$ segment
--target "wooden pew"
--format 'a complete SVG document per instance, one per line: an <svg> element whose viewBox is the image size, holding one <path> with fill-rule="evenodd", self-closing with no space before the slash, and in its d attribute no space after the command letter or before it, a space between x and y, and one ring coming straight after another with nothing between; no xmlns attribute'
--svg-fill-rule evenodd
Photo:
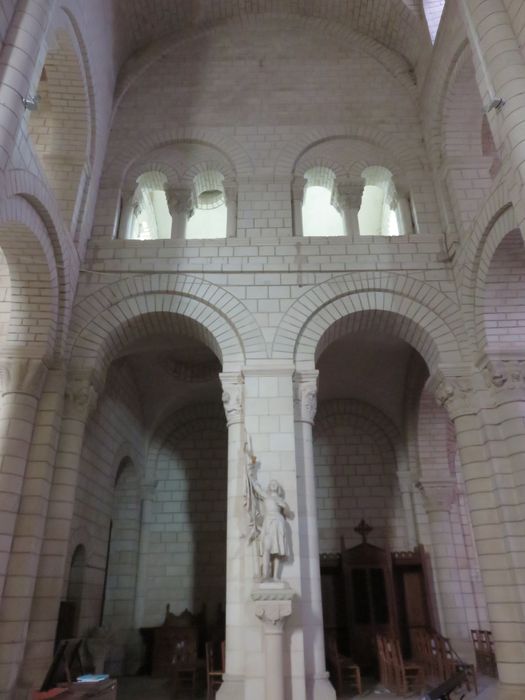
<svg viewBox="0 0 525 700"><path fill-rule="evenodd" d="M412 691L422 691L425 684L425 676L423 666L417 663L404 661L401 654L399 640L389 637L381 635L377 635L376 639L377 643L381 684L389 690L399 695L405 695Z"/></svg>

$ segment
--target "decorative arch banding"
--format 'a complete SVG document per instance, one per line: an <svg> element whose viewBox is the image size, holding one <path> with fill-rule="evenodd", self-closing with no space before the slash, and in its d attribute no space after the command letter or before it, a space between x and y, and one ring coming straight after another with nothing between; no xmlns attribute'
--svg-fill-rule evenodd
<svg viewBox="0 0 525 700"><path fill-rule="evenodd" d="M265 341L257 324L242 304L227 291L200 279L188 276L155 275L150 277L132 277L102 288L82 302L76 309L72 325L70 354L72 363L80 368L95 369L99 367L106 369L115 353L123 347L122 343L136 338L140 331L140 318L151 313L157 321L177 318L174 326L170 320L165 327L172 332L181 332L192 335L209 346L225 366L242 366L246 357L259 358L266 357Z"/></svg>
<svg viewBox="0 0 525 700"><path fill-rule="evenodd" d="M362 327L374 323L374 330L382 332L386 331L406 340L421 353L431 372L441 363L456 363L469 354L467 341L464 337L461 315L458 308L451 298L444 295L437 289L417 280L396 274L360 273L353 275L343 275L313 288L296 301L281 322L274 340L273 348L275 357L294 357L297 365L304 368L314 366L319 343L331 326L341 320L333 332L346 332L356 320L344 320L355 314ZM324 339L335 337L329 333Z"/></svg>

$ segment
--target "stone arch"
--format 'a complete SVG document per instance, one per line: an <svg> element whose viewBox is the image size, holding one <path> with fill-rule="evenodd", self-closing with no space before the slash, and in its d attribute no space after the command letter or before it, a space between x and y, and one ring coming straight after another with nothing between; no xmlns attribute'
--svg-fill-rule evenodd
<svg viewBox="0 0 525 700"><path fill-rule="evenodd" d="M147 138L133 142L128 141L123 148L120 144L110 145L110 151L113 147L118 149L116 153L109 153L106 162L106 169L102 176L101 187L114 185L128 180L128 172L143 158L147 158L148 154L163 147L180 144L195 143L215 149L230 164L232 172L236 173L237 177L248 177L253 169L253 165L248 155L238 142L224 135L219 138L215 135L210 135L206 129L180 128L152 132Z"/></svg>
<svg viewBox="0 0 525 700"><path fill-rule="evenodd" d="M112 468L113 483L116 484L118 480L120 468L123 462L129 462L132 468L135 472L138 478L142 478L142 468L140 467L142 460L135 447L131 443L126 441L120 444L113 457Z"/></svg>
<svg viewBox="0 0 525 700"><path fill-rule="evenodd" d="M420 23L414 13L409 10L401 0L392 0L385 12L392 15L391 20L381 23L381 27L398 25L399 31L387 38L376 36L370 29L372 25L364 19L370 15L364 8L360 11L352 5L351 14L347 14L347 5L340 5L338 16L322 16L322 6L318 6L309 16L304 10L299 15L289 0L269 0L249 7L249 12L238 13L238 8L228 8L226 2L217 8L220 15L207 18L198 26L180 23L177 31L170 33L156 41L150 46L131 58L122 69L117 83L115 105L115 109L133 84L147 69L175 45L203 37L208 33L226 25L240 24L244 27L250 22L257 23L261 15L276 16L283 21L290 21L305 28L315 28L333 37L354 44L373 57L401 84L416 98L416 86L408 71L411 61L417 61L420 49L417 36L421 31ZM406 50L409 44L413 44L414 51L409 57ZM401 13L404 19L400 25L395 22L400 20ZM397 43L401 34L405 35L403 41ZM360 19L365 23L361 27ZM357 0L359 4L365 0Z"/></svg>
<svg viewBox="0 0 525 700"><path fill-rule="evenodd" d="M497 248L506 235L517 228L514 206L508 201L504 187L500 186L491 195L476 220L474 229L468 243L462 263L463 275L463 282L460 288L460 298L465 311L465 321L468 333L474 338L475 346L479 352L483 350L485 342L485 334L483 312L484 291L490 263Z"/></svg>
<svg viewBox="0 0 525 700"><path fill-rule="evenodd" d="M20 197L7 199L0 215L0 245L9 273L9 294L3 296L1 314L6 325L6 333L4 337L4 347L23 355L26 350L32 355L49 358L54 354L59 313L58 302L59 287L56 261L48 233L42 221L29 204ZM39 304L34 304L37 297Z"/></svg>
<svg viewBox="0 0 525 700"><path fill-rule="evenodd" d="M56 14L55 21L47 35L53 39L44 60L37 90L41 98L38 109L31 114L27 124L28 133L44 174L55 192L60 212L66 227L76 239L81 223L89 184L93 146L92 132L93 128L93 105L89 93L83 57L79 47L76 34L67 15L62 12Z"/></svg>
<svg viewBox="0 0 525 700"><path fill-rule="evenodd" d="M338 276L309 290L292 305L282 320L273 343L274 357L294 357L297 365L302 368L312 368L321 348L339 335L374 325L379 330L386 330L404 339L419 351L431 371L441 362L458 363L468 352L460 312L454 301L430 285L410 277L392 273L357 273Z"/></svg>
<svg viewBox="0 0 525 700"><path fill-rule="evenodd" d="M101 377L109 365L112 355L126 337L127 326L130 338L141 332L139 327L130 327L144 314L162 315L170 317L172 331L177 328L201 340L211 348L223 363L223 367L242 365L247 357L259 358L266 357L266 347L260 328L241 302L225 290L201 279L185 275L172 275L161 274L147 277L132 277L103 287L76 307L71 329L71 342L70 353L73 364L82 367L101 368L97 370Z"/></svg>
<svg viewBox="0 0 525 700"><path fill-rule="evenodd" d="M13 198L14 202L22 200L29 204L44 225L52 248L56 268L58 293L58 312L55 351L57 356L61 357L63 353L72 307L73 290L76 284L76 270L71 268L69 261L76 256L74 244L65 227L53 195L45 186L40 179L27 171L15 170L9 172L6 182L6 190L9 198Z"/></svg>
<svg viewBox="0 0 525 700"><path fill-rule="evenodd" d="M364 142L383 150L387 155L388 161L399 165L393 169L397 172L419 171L422 167L423 152L415 151L413 144L400 142L399 138L389 136L374 127L349 125L343 129L339 129L335 134L331 128L321 129L319 128L302 134L289 141L282 149L275 166L275 176L280 177L289 177L302 157L311 149L321 144L334 140L352 140Z"/></svg>

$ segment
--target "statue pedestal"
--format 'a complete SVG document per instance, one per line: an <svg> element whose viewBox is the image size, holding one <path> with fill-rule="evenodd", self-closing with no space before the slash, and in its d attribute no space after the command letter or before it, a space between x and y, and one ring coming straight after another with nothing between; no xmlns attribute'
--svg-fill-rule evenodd
<svg viewBox="0 0 525 700"><path fill-rule="evenodd" d="M286 620L292 613L292 600L295 594L287 583L278 581L255 583L251 596L255 606L255 614L262 622L264 626L265 680L265 700L284 700L285 695L283 655L283 633Z"/></svg>

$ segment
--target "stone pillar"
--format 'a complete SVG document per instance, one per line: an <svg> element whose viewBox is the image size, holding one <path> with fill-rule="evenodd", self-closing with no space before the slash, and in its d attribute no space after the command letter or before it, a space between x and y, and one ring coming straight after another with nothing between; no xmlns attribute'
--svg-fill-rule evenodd
<svg viewBox="0 0 525 700"><path fill-rule="evenodd" d="M308 182L302 177L294 177L292 184L292 203L293 225L293 232L295 237L302 238L304 234L303 231L303 224L302 207L303 207L305 188Z"/></svg>
<svg viewBox="0 0 525 700"><path fill-rule="evenodd" d="M232 186L224 186L225 203L227 210L227 238L234 238L237 234L237 188Z"/></svg>
<svg viewBox="0 0 525 700"><path fill-rule="evenodd" d="M86 425L95 408L98 394L94 387L90 372L79 372L69 376L66 385L64 408L45 530L34 595L31 618L28 629L26 651L17 686L21 689L34 687L40 683L51 661L58 609L62 593L76 493L78 473Z"/></svg>
<svg viewBox="0 0 525 700"><path fill-rule="evenodd" d="M0 605L0 693L11 691L15 683L19 667L24 655L28 621L30 617L33 596L49 499L49 495L56 455L56 448L62 410L65 379L65 371L52 369L47 372L35 423L16 523L3 598Z"/></svg>
<svg viewBox="0 0 525 700"><path fill-rule="evenodd" d="M19 0L0 54L0 171L4 171L15 146L18 130L21 124L25 108L22 100L29 96L30 91L38 89L35 70L43 40L46 34L50 18L54 12L55 0L42 1L38 0Z"/></svg>
<svg viewBox="0 0 525 700"><path fill-rule="evenodd" d="M220 375L223 391L223 400L228 430L228 470L226 552L227 559L226 572L226 633L225 646L226 668L223 677L223 682L217 694L218 700L243 700L245 696L245 641L244 637L245 603L247 595L245 588L246 570L244 513L242 506L244 479L244 392L243 378L240 372L225 372Z"/></svg>
<svg viewBox="0 0 525 700"><path fill-rule="evenodd" d="M0 359L0 389L1 393L0 412L0 573L0 598L3 593L8 562L11 549L24 481L28 456L32 438L37 406L45 378L47 369L42 360L11 357Z"/></svg>
<svg viewBox="0 0 525 700"><path fill-rule="evenodd" d="M292 614L292 599L295 593L289 588L276 589L270 584L262 584L254 588L251 597L255 604L255 616L260 619L264 626L265 679L265 700L285 700L284 657L283 633L286 620Z"/></svg>
<svg viewBox="0 0 525 700"><path fill-rule="evenodd" d="M185 240L187 222L193 213L192 190L187 188L178 188L170 187L165 189L167 203L170 214L172 218L172 225L171 238L178 240Z"/></svg>
<svg viewBox="0 0 525 700"><path fill-rule="evenodd" d="M405 523L407 538L407 543L408 549L414 549L418 543L413 500L413 478L411 472L407 470L401 470L397 472L398 483L402 499L403 508Z"/></svg>
<svg viewBox="0 0 525 700"><path fill-rule="evenodd" d="M343 216L346 236L358 240L360 233L358 215L361 206L364 189L364 182L359 183L353 183L339 184L337 187L339 206Z"/></svg>
<svg viewBox="0 0 525 700"><path fill-rule="evenodd" d="M317 406L317 384L318 370L296 373L294 377L294 401L298 498L299 532L301 547L301 578L302 586L301 607L304 636L305 671L306 677L307 697L319 700L335 700L335 692L329 680L326 668L320 572L319 544L312 429Z"/></svg>
<svg viewBox="0 0 525 700"><path fill-rule="evenodd" d="M522 524L523 503L519 503L519 494L509 464L509 455L515 445L501 437L500 423L504 411L488 411L482 407L489 404L481 373L471 374L461 369L447 368L447 374L439 372L433 378L438 403L446 407L455 425L458 445L474 536L478 553L490 624L494 636L500 682L494 696L497 700L515 700L525 697L525 607L522 597L522 572L525 567L525 541ZM519 440L523 443L523 431Z"/></svg>
<svg viewBox="0 0 525 700"><path fill-rule="evenodd" d="M462 593L461 573L458 568L451 518L451 512L458 499L457 486L455 480L421 480L420 486L428 516L432 546L433 562L435 570L436 587L438 592L442 631L443 635L450 638L455 649L461 654L461 647L465 645L465 639L470 644L470 634Z"/></svg>
<svg viewBox="0 0 525 700"><path fill-rule="evenodd" d="M153 482L144 482L141 486L141 525L140 529L135 594L134 619L134 625L137 630L144 625L145 582L146 578L146 567L145 556L148 550L149 542L149 528L153 521L153 509L156 497L157 481Z"/></svg>
<svg viewBox="0 0 525 700"><path fill-rule="evenodd" d="M525 221L525 143L524 134L525 114L525 60L503 0L460 0L460 5L468 37L473 51L477 78L483 103L487 109L492 101L502 99L506 103L499 108L493 108L488 115L498 146L506 144L510 161L516 174L516 192L511 194L517 215L517 223L522 229Z"/></svg>

